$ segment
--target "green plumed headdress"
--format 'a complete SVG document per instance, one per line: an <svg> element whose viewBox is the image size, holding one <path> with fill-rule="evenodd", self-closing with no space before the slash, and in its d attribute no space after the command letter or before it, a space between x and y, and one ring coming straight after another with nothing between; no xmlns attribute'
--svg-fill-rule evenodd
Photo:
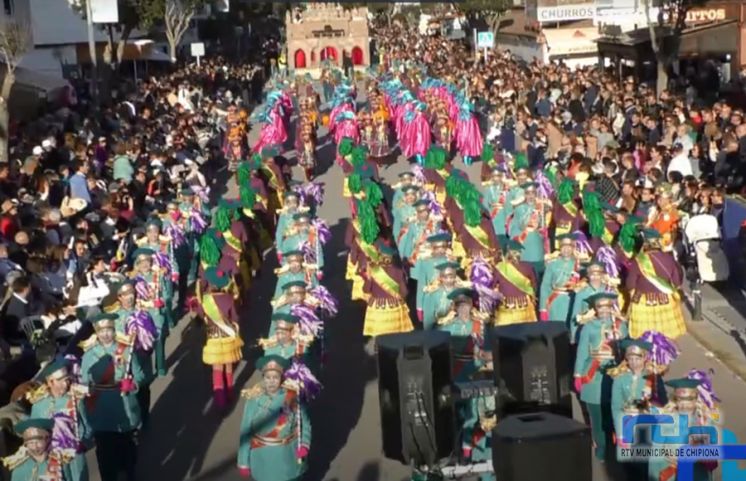
<svg viewBox="0 0 746 481"><path fill-rule="evenodd" d="M246 209L253 209L256 203L256 193L252 187L248 184L244 184L239 187L239 194L242 207Z"/></svg>
<svg viewBox="0 0 746 481"><path fill-rule="evenodd" d="M572 201L575 193L575 184L573 180L566 177L560 184L557 190L557 199L560 204L564 204L568 203Z"/></svg>
<svg viewBox="0 0 746 481"><path fill-rule="evenodd" d="M238 214L236 210L229 205L223 204L218 207L215 213L214 220L215 218L215 225L218 230L224 232L230 228L233 221L238 219Z"/></svg>
<svg viewBox="0 0 746 481"><path fill-rule="evenodd" d="M201 236L199 243L201 261L209 266L215 266L219 263L221 256L221 250L212 234L208 231Z"/></svg>
<svg viewBox="0 0 746 481"><path fill-rule="evenodd" d="M362 146L355 146L351 151L350 155L351 155L350 163L356 168L361 167L365 162L367 158L367 149Z"/></svg>
<svg viewBox="0 0 746 481"><path fill-rule="evenodd" d="M635 218L629 218L622 226L619 232L619 243L623 250L628 254L633 252L637 243L637 229L639 224L639 220Z"/></svg>
<svg viewBox="0 0 746 481"><path fill-rule="evenodd" d="M344 137L340 142L338 146L338 152L340 156L344 157L350 154L355 144L354 143L353 139L348 137Z"/></svg>
<svg viewBox="0 0 746 481"><path fill-rule="evenodd" d="M425 157L424 163L424 167L429 169L438 170L442 169L446 166L447 153L442 147L436 146L431 146L427 153Z"/></svg>
<svg viewBox="0 0 746 481"><path fill-rule="evenodd" d="M492 145L488 142L484 142L483 148L481 156L481 160L485 162L490 163L494 160L494 149Z"/></svg>
<svg viewBox="0 0 746 481"><path fill-rule="evenodd" d="M515 170L522 169L528 169L529 165L528 160L526 154L519 152L514 155L514 168Z"/></svg>
<svg viewBox="0 0 746 481"><path fill-rule="evenodd" d="M383 194L379 185L375 182L371 180L366 180L364 184L364 188L367 200L373 208L377 208L383 200Z"/></svg>
<svg viewBox="0 0 746 481"><path fill-rule="evenodd" d="M358 200L357 205L357 214L360 227L360 235L363 241L369 244L373 244L376 240L380 232L380 228L378 224L374 208L366 200Z"/></svg>
<svg viewBox="0 0 746 481"><path fill-rule="evenodd" d="M354 173L350 175L347 180L349 191L353 194L359 193L362 189L362 180L359 174Z"/></svg>
<svg viewBox="0 0 746 481"><path fill-rule="evenodd" d="M589 224L589 232L592 237L599 238L603 236L605 225L602 203L597 192L586 190L583 193L583 203L584 213Z"/></svg>

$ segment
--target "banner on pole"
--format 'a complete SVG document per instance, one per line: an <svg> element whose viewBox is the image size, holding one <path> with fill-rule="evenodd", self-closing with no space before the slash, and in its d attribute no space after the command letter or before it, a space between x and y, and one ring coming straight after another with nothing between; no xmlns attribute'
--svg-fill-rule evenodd
<svg viewBox="0 0 746 481"><path fill-rule="evenodd" d="M118 12L118 0L86 0L90 2L91 19L92 23L102 24L109 23L119 23Z"/></svg>
<svg viewBox="0 0 746 481"><path fill-rule="evenodd" d="M191 55L194 57L201 57L205 55L205 48L204 43L200 42L198 43L191 43L190 45L191 51Z"/></svg>
<svg viewBox="0 0 746 481"><path fill-rule="evenodd" d="M477 32L477 48L492 48L494 45L494 36L493 32L486 31L484 32Z"/></svg>

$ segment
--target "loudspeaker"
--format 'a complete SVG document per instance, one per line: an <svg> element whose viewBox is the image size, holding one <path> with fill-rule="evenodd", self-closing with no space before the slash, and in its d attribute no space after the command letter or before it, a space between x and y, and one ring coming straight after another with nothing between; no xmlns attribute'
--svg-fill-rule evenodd
<svg viewBox="0 0 746 481"><path fill-rule="evenodd" d="M550 479L554 481L592 481L591 447L592 443L589 427L572 419L546 412L533 413L509 416L497 424L492 433L492 455L495 478L501 481L533 481Z"/></svg>
<svg viewBox="0 0 746 481"><path fill-rule="evenodd" d="M498 394L496 401L498 419L514 414L539 411L551 412L572 418L571 380L572 376L571 356L568 331L563 324L555 322L532 322L493 328L492 332L494 373Z"/></svg>
<svg viewBox="0 0 746 481"><path fill-rule="evenodd" d="M450 456L456 445L456 425L455 414L450 395L451 373L450 334L442 331L415 331L410 333L384 335L377 338L379 392L383 449L385 457L417 466L431 466L439 460Z"/></svg>

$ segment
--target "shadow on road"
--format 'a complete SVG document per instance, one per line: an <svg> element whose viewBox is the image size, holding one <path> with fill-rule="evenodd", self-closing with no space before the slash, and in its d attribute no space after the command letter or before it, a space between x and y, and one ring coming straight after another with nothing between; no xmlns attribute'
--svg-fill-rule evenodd
<svg viewBox="0 0 746 481"><path fill-rule="evenodd" d="M313 433L313 439L309 462L309 469L304 481L321 481L347 440L351 432L358 423L362 409L365 386L376 375L374 361L365 353L362 332L364 304L350 302L351 287L345 276L347 255L344 241L348 220L344 219L331 227L332 239L326 247L325 268L327 275L322 282L340 301L339 315L327 321L326 328L327 337L325 341L326 357L322 373L323 391L310 407Z"/></svg>

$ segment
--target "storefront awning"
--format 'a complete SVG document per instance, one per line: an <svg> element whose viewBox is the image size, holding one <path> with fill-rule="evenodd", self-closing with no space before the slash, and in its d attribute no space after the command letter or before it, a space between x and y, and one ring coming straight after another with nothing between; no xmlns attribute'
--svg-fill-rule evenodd
<svg viewBox="0 0 746 481"><path fill-rule="evenodd" d="M136 40L130 40L126 43L121 61L150 60L148 57L151 53L151 51L155 50L153 41L148 39L140 39ZM78 63L82 64L86 64L90 63L90 52L87 44L76 44L76 51ZM97 43L96 48L98 58L103 58L103 53L106 47L106 43Z"/></svg>
<svg viewBox="0 0 746 481"><path fill-rule="evenodd" d="M542 30L547 45L550 58L555 58L569 56L596 55L598 49L595 41L599 36L598 29L594 27L581 27L579 28L547 28Z"/></svg>

